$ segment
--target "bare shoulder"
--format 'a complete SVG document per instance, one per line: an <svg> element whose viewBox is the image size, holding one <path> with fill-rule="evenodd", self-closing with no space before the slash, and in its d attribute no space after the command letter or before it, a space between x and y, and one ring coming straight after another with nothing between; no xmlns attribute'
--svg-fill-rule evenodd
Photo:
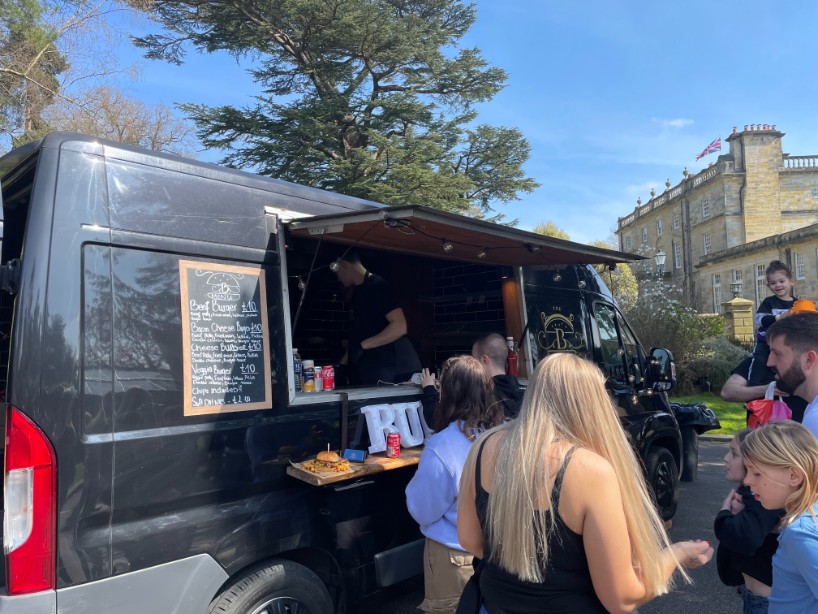
<svg viewBox="0 0 818 614"><path fill-rule="evenodd" d="M611 479L615 479L615 473L613 467L609 461L593 451L582 448L577 448L573 454L570 462L566 471L566 479L570 480L574 478L581 480L584 484L588 484L600 481L606 481Z"/></svg>

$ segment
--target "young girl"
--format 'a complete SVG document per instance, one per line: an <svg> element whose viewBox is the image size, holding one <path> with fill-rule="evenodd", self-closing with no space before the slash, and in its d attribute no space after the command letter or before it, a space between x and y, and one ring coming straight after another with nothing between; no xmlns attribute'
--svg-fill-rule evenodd
<svg viewBox="0 0 818 614"><path fill-rule="evenodd" d="M773 292L773 296L769 296L762 301L756 313L755 323L758 327L754 349L747 379L750 386L759 385L771 381L767 361L769 354L769 347L766 341L766 329L778 318L787 315L792 306L795 299L793 295L794 282L790 268L787 264L774 259L766 270L767 287Z"/></svg>
<svg viewBox="0 0 818 614"><path fill-rule="evenodd" d="M774 532L784 514L784 509L767 510L755 499L749 487L741 485L728 494L714 522L714 530L719 543L717 554L717 569L721 581L728 586L738 586L742 597L744 614L763 614L768 612L768 603L772 582L772 558L778 546L778 534ZM741 443L752 430L744 429L735 435L724 458L726 469L726 477L728 481L741 483L745 479L746 471L740 449Z"/></svg>
<svg viewBox="0 0 818 614"><path fill-rule="evenodd" d="M769 613L818 612L818 520L815 515L818 510L818 441L809 430L794 421L773 422L749 433L741 445L741 451L747 471L744 483L751 488L756 499L768 510L785 508L778 549L773 558L773 581L769 604Z"/></svg>

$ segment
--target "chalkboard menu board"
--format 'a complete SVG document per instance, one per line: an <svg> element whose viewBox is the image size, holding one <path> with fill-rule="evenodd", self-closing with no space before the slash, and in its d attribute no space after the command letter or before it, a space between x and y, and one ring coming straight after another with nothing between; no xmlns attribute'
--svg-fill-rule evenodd
<svg viewBox="0 0 818 614"><path fill-rule="evenodd" d="M184 366L184 415L188 416L270 408L272 401L268 327L264 269L181 260L179 264Z"/></svg>

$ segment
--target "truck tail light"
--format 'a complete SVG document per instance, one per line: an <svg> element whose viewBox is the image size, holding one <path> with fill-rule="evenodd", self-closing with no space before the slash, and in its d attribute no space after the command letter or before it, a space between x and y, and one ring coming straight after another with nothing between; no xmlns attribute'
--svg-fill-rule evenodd
<svg viewBox="0 0 818 614"><path fill-rule="evenodd" d="M56 525L56 460L53 448L43 432L16 408L8 404L6 420L4 491L3 544L6 557L7 594L13 595L53 589L55 585Z"/></svg>

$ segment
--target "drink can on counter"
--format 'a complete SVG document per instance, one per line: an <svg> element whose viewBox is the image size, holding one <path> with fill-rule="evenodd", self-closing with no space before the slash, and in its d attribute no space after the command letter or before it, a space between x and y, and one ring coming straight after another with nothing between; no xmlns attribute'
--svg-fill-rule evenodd
<svg viewBox="0 0 818 614"><path fill-rule="evenodd" d="M303 392L311 392L315 391L315 375L314 360L302 360Z"/></svg>
<svg viewBox="0 0 818 614"><path fill-rule="evenodd" d="M323 384L322 367L314 367L314 392L321 392L323 389Z"/></svg>
<svg viewBox="0 0 818 614"><path fill-rule="evenodd" d="M386 446L386 456L390 458L398 458L400 455L400 437L399 433L390 433L387 435Z"/></svg>
<svg viewBox="0 0 818 614"><path fill-rule="evenodd" d="M333 366L326 366L322 368L323 386L324 391L331 391L335 389L335 374Z"/></svg>

